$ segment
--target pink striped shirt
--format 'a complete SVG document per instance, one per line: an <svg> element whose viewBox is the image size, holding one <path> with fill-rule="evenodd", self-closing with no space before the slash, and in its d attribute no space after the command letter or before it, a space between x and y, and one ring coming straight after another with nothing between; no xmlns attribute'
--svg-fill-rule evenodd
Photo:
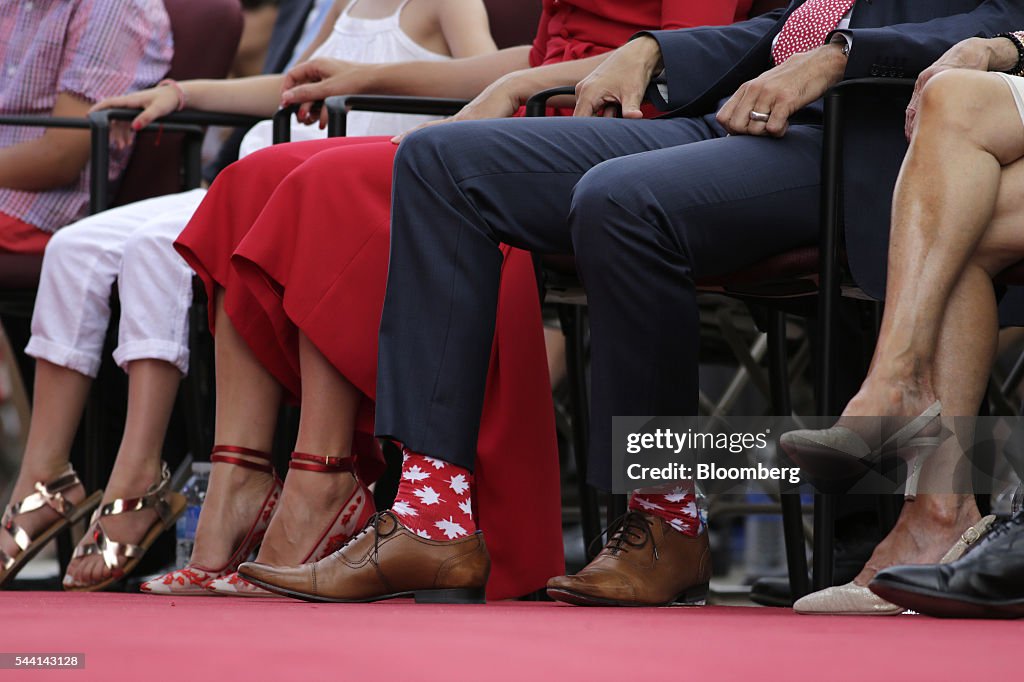
<svg viewBox="0 0 1024 682"><path fill-rule="evenodd" d="M167 73L173 52L170 25L162 0L0 0L0 113L11 115L50 115L59 93L68 93L92 102L155 84ZM83 216L87 212L89 179L86 169L75 184L47 191L23 191L0 188L0 212L50 232ZM0 126L0 149L40 137L45 131L39 128ZM128 150L111 152L111 178L117 178L127 162Z"/></svg>

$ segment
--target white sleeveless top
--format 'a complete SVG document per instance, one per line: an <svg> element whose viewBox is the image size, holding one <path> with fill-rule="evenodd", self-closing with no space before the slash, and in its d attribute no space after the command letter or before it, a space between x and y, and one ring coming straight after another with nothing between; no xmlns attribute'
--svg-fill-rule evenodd
<svg viewBox="0 0 1024 682"><path fill-rule="evenodd" d="M411 61L446 61L452 58L433 52L419 45L400 28L401 13L410 0L404 0L391 16L378 19L359 18L350 15L350 10L360 0L352 0L338 18L329 37L314 53L312 57L325 57L365 64L392 63ZM347 135L352 136L394 135L439 117L355 111L348 114ZM240 149L240 158L270 145L272 141L272 122L262 121L251 129L243 140ZM291 128L292 142L325 138L327 133L316 125L299 124L293 117Z"/></svg>

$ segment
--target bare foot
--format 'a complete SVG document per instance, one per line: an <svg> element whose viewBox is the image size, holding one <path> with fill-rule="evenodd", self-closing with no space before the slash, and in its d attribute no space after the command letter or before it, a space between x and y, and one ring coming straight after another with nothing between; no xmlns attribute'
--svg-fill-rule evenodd
<svg viewBox="0 0 1024 682"><path fill-rule="evenodd" d="M896 565L937 563L953 546L967 529L980 521L981 517L972 495L922 495L913 500L907 500L896 526L876 548L866 565L854 580L857 585L866 586L879 570Z"/></svg>
<svg viewBox="0 0 1024 682"><path fill-rule="evenodd" d="M36 482L47 483L71 470L63 464L59 469L51 471L37 471L23 468L13 490L9 504L15 504L37 491L35 487ZM13 522L33 538L62 517L56 510L47 504L39 509L14 516ZM0 528L0 548L10 557L16 557L21 551L10 532ZM63 492L62 496L71 504L79 504L86 498L85 488L80 484Z"/></svg>
<svg viewBox="0 0 1024 682"><path fill-rule="evenodd" d="M292 469L288 474L278 510L269 527L256 562L274 566L295 566L304 562L321 539L336 516L340 508L351 496L359 484L355 476L350 473L324 473Z"/></svg>
<svg viewBox="0 0 1024 682"><path fill-rule="evenodd" d="M150 462L126 465L120 462L116 464L104 493L101 507L117 499L129 499L143 497L150 487L159 483L161 479L161 462L157 459ZM97 522L109 541L124 544L139 544L159 518L155 508L145 508L140 510L105 516ZM71 560L63 584L70 586L89 586L104 581L128 561L120 552L117 565L113 568L107 566L103 556L97 554L85 556ZM82 540L80 546L93 542L92 533L88 532Z"/></svg>
<svg viewBox="0 0 1024 682"><path fill-rule="evenodd" d="M251 529L263 505L274 486L274 475L223 462L213 464L209 483L198 523L193 551L190 563L208 570L218 570L227 563Z"/></svg>

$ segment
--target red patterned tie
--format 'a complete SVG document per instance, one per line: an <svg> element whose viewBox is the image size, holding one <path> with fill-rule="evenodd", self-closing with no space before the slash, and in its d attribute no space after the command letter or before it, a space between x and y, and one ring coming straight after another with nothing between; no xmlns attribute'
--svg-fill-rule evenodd
<svg viewBox="0 0 1024 682"><path fill-rule="evenodd" d="M838 27L839 23L855 4L855 0L808 0L804 4L792 13L783 27L773 48L773 57L776 65L780 65L796 54L811 50L822 45L827 35Z"/></svg>

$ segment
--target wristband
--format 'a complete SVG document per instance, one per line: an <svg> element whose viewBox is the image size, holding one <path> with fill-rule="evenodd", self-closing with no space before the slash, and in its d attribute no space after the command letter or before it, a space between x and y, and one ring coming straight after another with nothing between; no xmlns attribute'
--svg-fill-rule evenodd
<svg viewBox="0 0 1024 682"><path fill-rule="evenodd" d="M182 86L174 79L164 79L158 83L158 86L169 86L175 89L178 97L178 104L177 111L181 111L185 109L188 103L186 92Z"/></svg>
<svg viewBox="0 0 1024 682"><path fill-rule="evenodd" d="M1018 76L1024 76L1024 32L1015 32L1013 33L1005 33L994 36L994 38L1004 38L1011 41L1017 49L1018 55L1018 60L1015 66L1005 72L1011 75Z"/></svg>

